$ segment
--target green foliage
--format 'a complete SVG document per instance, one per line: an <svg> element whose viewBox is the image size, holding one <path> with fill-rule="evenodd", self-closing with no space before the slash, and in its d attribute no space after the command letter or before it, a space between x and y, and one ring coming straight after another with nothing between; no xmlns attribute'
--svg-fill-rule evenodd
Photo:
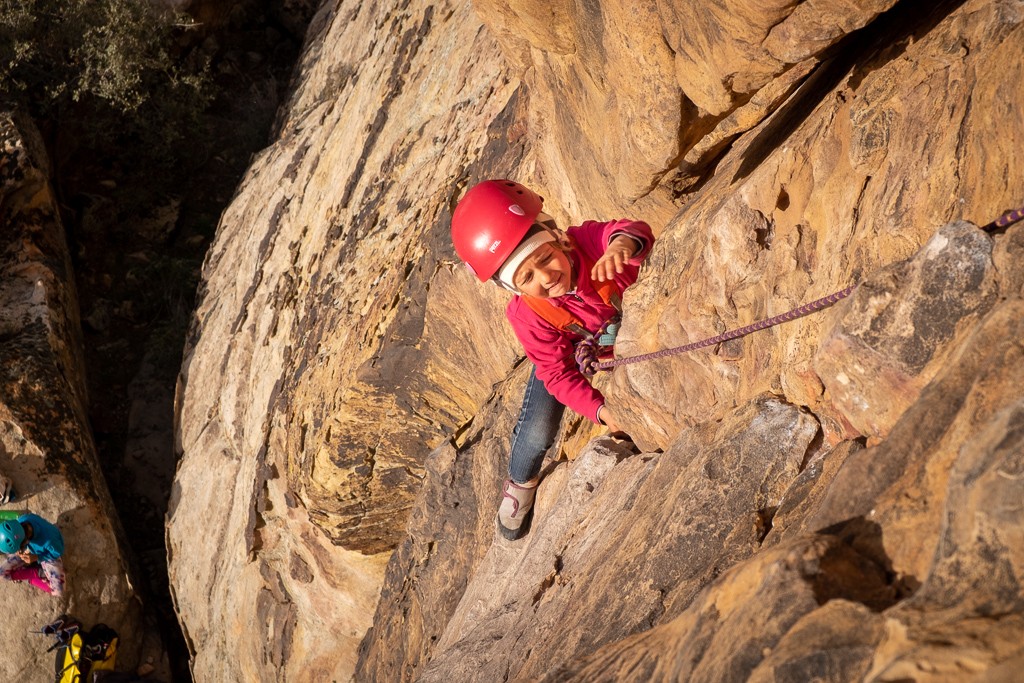
<svg viewBox="0 0 1024 683"><path fill-rule="evenodd" d="M153 97L165 95L169 90L181 96L183 90L201 91L202 78L195 74L184 74L174 63L168 51L176 22L182 19L158 10L148 0L0 0L0 88L8 99L27 100L34 114L41 115L54 106L93 97L122 112L135 111Z"/></svg>
<svg viewBox="0 0 1024 683"><path fill-rule="evenodd" d="M40 125L56 168L55 184L60 196L72 196L79 192L96 192L97 173L117 182L121 215L146 213L147 207L160 203L163 192L183 179L201 161L195 151L204 147L203 115L212 97L206 62L188 55L190 18L159 9L153 0L0 0L0 99L27 110Z"/></svg>

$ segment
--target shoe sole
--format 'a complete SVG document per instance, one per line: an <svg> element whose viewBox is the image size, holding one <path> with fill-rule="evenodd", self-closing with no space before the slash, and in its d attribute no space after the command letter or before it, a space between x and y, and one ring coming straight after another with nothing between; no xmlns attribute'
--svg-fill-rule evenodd
<svg viewBox="0 0 1024 683"><path fill-rule="evenodd" d="M496 516L495 520L499 532L506 540L514 541L519 539L526 535L529 531L531 526L533 514L533 507L527 513L523 520L522 524L516 529L510 529L501 524L500 518Z"/></svg>

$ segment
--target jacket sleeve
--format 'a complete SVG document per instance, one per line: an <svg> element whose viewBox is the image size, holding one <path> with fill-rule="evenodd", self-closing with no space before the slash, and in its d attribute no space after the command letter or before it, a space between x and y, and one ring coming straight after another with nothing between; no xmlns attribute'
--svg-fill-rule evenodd
<svg viewBox="0 0 1024 683"><path fill-rule="evenodd" d="M628 261L629 265L640 266L652 247L655 239L652 230L646 222L623 219L608 222L601 225L601 241L599 245L600 253L602 255L612 240L619 235L625 235L631 237L641 246Z"/></svg>
<svg viewBox="0 0 1024 683"><path fill-rule="evenodd" d="M537 368L536 374L550 394L561 403L596 423L598 409L605 403L601 393L592 387L587 379L579 370L576 364L573 344L568 334L555 329L543 321L517 298L508 305L506 314L529 359Z"/></svg>

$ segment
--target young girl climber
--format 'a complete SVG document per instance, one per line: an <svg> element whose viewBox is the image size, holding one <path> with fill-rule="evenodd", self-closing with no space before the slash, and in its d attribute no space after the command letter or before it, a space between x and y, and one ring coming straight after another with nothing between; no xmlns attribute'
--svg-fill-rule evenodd
<svg viewBox="0 0 1024 683"><path fill-rule="evenodd" d="M26 581L38 588L59 598L64 594L65 574L61 557L64 551L64 541L60 530L53 524L34 514L24 514L14 519L0 521L0 551L9 555L0 566L0 578L13 581Z"/></svg>
<svg viewBox="0 0 1024 683"><path fill-rule="evenodd" d="M497 517L498 529L506 539L517 540L528 532L543 457L554 441L565 406L613 431L620 431L614 413L577 367L574 356L575 344L602 331L599 344L610 348L617 327L606 324L617 317L621 292L636 280L640 265L653 244L654 237L647 223L627 220L604 222L587 221L562 233L542 210L544 199L519 183L507 180L487 180L471 188L456 206L451 223L452 240L459 256L482 283L491 279L515 294L505 313L533 366L527 385L519 417L512 434L508 473Z"/></svg>

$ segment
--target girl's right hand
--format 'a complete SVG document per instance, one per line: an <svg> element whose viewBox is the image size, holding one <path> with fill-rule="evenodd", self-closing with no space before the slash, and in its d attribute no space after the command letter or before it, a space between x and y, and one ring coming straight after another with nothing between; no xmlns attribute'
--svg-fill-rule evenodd
<svg viewBox="0 0 1024 683"><path fill-rule="evenodd" d="M623 273L629 259L633 257L637 249L637 241L625 235L618 235L608 246L603 254L594 265L591 272L591 279L602 282L614 279L615 275Z"/></svg>

